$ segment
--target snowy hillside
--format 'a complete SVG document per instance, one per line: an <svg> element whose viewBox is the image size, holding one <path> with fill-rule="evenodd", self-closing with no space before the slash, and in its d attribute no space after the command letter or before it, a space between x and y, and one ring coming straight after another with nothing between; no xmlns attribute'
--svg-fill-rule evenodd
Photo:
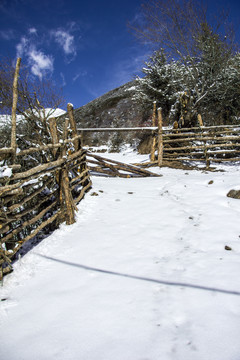
<svg viewBox="0 0 240 360"><path fill-rule="evenodd" d="M1 335L0 358L12 360L44 360L48 359L71 360L240 360L240 283L239 279L240 263L240 201L226 197L228 190L239 187L239 166L226 166L222 172L188 171L165 168L152 170L164 175L160 177L128 179L93 177L93 188L79 205L77 222L71 226L64 225L14 264L15 271L4 279L4 286L0 288L0 327ZM146 158L131 152L120 153L105 155L124 162L139 162Z"/></svg>
<svg viewBox="0 0 240 360"><path fill-rule="evenodd" d="M40 114L43 118L46 117L46 118L53 117L58 117L63 115L67 112L65 110L57 108L58 109L45 108L47 109L42 110L39 112L36 111L36 116ZM11 124L11 115L0 115L0 126L5 125ZM24 116L22 115L17 115L16 118L17 123L24 119Z"/></svg>
<svg viewBox="0 0 240 360"><path fill-rule="evenodd" d="M11 116L9 115L0 115L0 126L9 125L11 124ZM16 120L18 122L22 120L23 119L22 115L17 115Z"/></svg>

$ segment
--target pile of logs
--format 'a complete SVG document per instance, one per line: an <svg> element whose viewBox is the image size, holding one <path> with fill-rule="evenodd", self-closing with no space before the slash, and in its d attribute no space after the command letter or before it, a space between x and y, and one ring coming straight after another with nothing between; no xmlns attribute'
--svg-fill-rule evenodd
<svg viewBox="0 0 240 360"><path fill-rule="evenodd" d="M100 174L111 177L119 177L126 178L137 177L162 176L144 169L139 166L124 163L106 158L95 154L88 151L87 156L88 167L92 174L98 175Z"/></svg>

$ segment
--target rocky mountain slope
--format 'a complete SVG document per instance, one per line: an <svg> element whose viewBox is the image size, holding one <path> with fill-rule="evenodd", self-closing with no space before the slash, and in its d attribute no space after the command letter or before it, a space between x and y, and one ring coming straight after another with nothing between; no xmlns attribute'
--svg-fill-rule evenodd
<svg viewBox="0 0 240 360"><path fill-rule="evenodd" d="M135 81L131 81L105 94L85 105L75 110L75 118L79 127L109 127L136 126L144 124L147 120L149 115L137 102L132 99L135 89L136 84Z"/></svg>
<svg viewBox="0 0 240 360"><path fill-rule="evenodd" d="M110 91L102 96L79 108L74 110L75 118L76 119L78 128L117 127L124 127L147 126L151 117L151 111L147 110L137 102L132 99L135 91L136 81L131 81L115 89ZM139 139L139 134L134 133L130 133L124 133L118 134L114 133L102 134L96 133L85 137L85 142L93 144L99 144L99 141L105 141L110 140L115 148L123 142L130 142ZM140 134L141 139L145 134Z"/></svg>

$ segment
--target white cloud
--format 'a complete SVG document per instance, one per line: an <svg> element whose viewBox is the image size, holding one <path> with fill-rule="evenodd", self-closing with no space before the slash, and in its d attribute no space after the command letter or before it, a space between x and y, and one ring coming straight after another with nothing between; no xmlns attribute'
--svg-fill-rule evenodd
<svg viewBox="0 0 240 360"><path fill-rule="evenodd" d="M66 55L76 55L76 50L74 42L74 36L69 33L68 31L60 30L55 30L57 31L52 31L52 35L54 36L55 40L61 47Z"/></svg>
<svg viewBox="0 0 240 360"><path fill-rule="evenodd" d="M52 72L53 70L53 61L54 61L52 57L44 54L43 52L39 51L34 48L32 48L28 53L28 59L29 63L31 66L31 70L34 75L39 77L41 80L43 75L47 72Z"/></svg>
<svg viewBox="0 0 240 360"><path fill-rule="evenodd" d="M54 68L53 66L54 60L52 56L51 55L47 55L42 51L37 49L35 45L35 44L32 43L31 39L28 39L24 36L23 35L19 43L17 44L16 49L16 53L17 57L21 57L26 59L27 62L31 69L32 74L42 79L43 76L47 73L52 73Z"/></svg>
<svg viewBox="0 0 240 360"><path fill-rule="evenodd" d="M64 74L61 72L60 71L60 75L62 80L62 86L64 87L66 84L66 82Z"/></svg>
<svg viewBox="0 0 240 360"><path fill-rule="evenodd" d="M20 41L17 45L16 47L17 53L17 57L22 57L25 52L26 52L28 45L28 41L26 37L24 36L23 35Z"/></svg>
<svg viewBox="0 0 240 360"><path fill-rule="evenodd" d="M72 80L73 80L74 83L79 77L83 77L87 75L87 71L85 70L83 71L78 73L74 76Z"/></svg>
<svg viewBox="0 0 240 360"><path fill-rule="evenodd" d="M37 29L33 27L31 28L28 29L28 30L30 34L37 34Z"/></svg>

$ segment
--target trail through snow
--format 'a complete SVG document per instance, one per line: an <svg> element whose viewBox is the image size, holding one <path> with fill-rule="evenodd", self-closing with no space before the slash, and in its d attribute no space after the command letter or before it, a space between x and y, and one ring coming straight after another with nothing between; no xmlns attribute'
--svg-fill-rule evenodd
<svg viewBox="0 0 240 360"><path fill-rule="evenodd" d="M115 178L94 177L92 190L78 206L77 222L71 226L63 225L21 259L14 264L15 271L5 278L4 285L0 290L0 331L0 358L11 360L44 360L48 359L73 360L240 360L240 283L239 279L240 263L240 201L225 197L228 191L239 186L239 167L225 166L226 172L187 171L164 168L156 171L164 176L157 178L121 179ZM117 160L128 161L139 161L135 154L117 155L107 154ZM224 250L226 245L232 247L231 251ZM99 196L90 196L95 191Z"/></svg>

